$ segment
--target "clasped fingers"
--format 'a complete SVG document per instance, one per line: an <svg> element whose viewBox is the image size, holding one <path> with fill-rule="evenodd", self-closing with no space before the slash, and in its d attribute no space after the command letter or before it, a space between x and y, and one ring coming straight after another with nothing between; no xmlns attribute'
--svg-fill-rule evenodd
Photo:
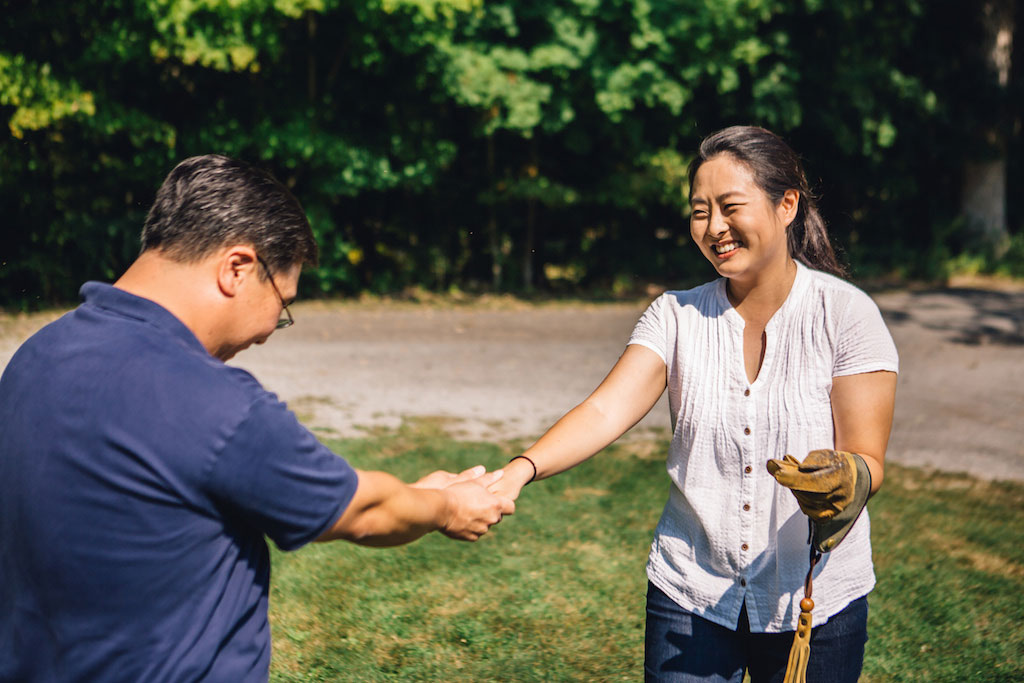
<svg viewBox="0 0 1024 683"><path fill-rule="evenodd" d="M442 531L448 536L461 540L475 541L487 532L492 525L499 523L504 515L515 513L515 503L507 498L490 492L476 480L451 485L445 491L450 495L449 518Z"/></svg>

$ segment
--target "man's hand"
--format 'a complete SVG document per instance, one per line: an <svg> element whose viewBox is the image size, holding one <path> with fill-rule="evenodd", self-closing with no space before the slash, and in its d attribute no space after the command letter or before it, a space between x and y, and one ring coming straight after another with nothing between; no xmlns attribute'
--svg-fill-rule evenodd
<svg viewBox="0 0 1024 683"><path fill-rule="evenodd" d="M328 541L341 538L363 545L380 547L405 544L435 530L460 540L476 540L501 519L503 514L513 514L515 506L511 500L488 492L487 487L501 479L502 471L484 473L484 467L475 467L458 474L435 472L410 485L403 483L393 476L383 472L357 470L359 481L355 496L333 526L319 537L317 541Z"/></svg>
<svg viewBox="0 0 1024 683"><path fill-rule="evenodd" d="M447 498L446 521L441 531L449 537L460 540L475 541L501 520L503 515L515 513L515 505L512 499L492 493L488 490L488 486L493 486L502 478L503 472L499 470L470 480L451 484L442 490Z"/></svg>
<svg viewBox="0 0 1024 683"><path fill-rule="evenodd" d="M505 473L501 470L487 473L484 466L478 465L456 474L440 470L427 475L410 485L416 488L442 490L447 494L447 519L441 531L450 537L460 540L475 541L501 520L503 514L512 514L515 507L513 501L507 496L491 493L488 488L497 486Z"/></svg>
<svg viewBox="0 0 1024 683"><path fill-rule="evenodd" d="M785 455L782 460L768 460L767 470L780 484L791 489L804 513L814 521L821 522L829 520L849 506L854 501L859 487L864 489L864 501L870 484L870 476L864 481L859 481L857 459L861 459L860 455L834 450L823 449L810 452L802 463L790 455Z"/></svg>

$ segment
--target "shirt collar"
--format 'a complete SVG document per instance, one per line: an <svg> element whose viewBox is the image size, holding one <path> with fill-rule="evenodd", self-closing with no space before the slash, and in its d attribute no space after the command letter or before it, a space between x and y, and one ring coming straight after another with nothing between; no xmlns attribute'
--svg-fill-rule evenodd
<svg viewBox="0 0 1024 683"><path fill-rule="evenodd" d="M772 328L779 323L775 322L785 317L788 309L797 304L792 303L801 297L804 289L810 279L810 269L798 260L794 259L797 270L792 286L785 300L767 323L766 328ZM716 298L720 311L728 322L741 328L746 324L742 317L735 309L729 300L726 288L728 279L720 276L716 281Z"/></svg>
<svg viewBox="0 0 1024 683"><path fill-rule="evenodd" d="M208 355L210 354L191 330L180 320L164 307L151 300L133 294L105 283L90 281L81 286L79 293L85 305L94 306L119 315L152 325L191 348L199 350Z"/></svg>

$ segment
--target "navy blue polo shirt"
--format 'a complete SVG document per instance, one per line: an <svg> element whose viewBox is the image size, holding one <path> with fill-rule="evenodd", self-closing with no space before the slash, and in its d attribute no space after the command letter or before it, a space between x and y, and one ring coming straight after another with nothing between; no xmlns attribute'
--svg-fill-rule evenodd
<svg viewBox="0 0 1024 683"><path fill-rule="evenodd" d="M267 610L270 564L266 536L284 550L296 549L326 531L344 511L358 486L355 470L319 442L274 395L264 390L250 374L213 358L181 322L158 304L98 282L82 286L83 305L33 335L15 354L0 379L0 680L65 681L266 681L271 651Z"/></svg>

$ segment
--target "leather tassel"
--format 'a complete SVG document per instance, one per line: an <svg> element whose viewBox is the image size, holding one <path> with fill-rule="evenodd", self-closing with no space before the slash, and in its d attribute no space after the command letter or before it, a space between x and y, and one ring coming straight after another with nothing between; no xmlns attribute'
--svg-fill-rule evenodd
<svg viewBox="0 0 1024 683"><path fill-rule="evenodd" d="M806 683L806 673L810 652L810 643L812 628L812 612L815 604L812 599L813 585L813 572L815 567L821 559L822 555L812 544L810 548L809 566L804 585L804 597L799 604L801 610L798 621L798 625L791 648L783 683ZM813 522L810 527L813 536Z"/></svg>
<svg viewBox="0 0 1024 683"><path fill-rule="evenodd" d="M810 653L810 641L812 626L812 612L814 605L813 600L805 597L800 603L801 612L799 616L798 625L790 652L783 683L806 683L806 671Z"/></svg>

